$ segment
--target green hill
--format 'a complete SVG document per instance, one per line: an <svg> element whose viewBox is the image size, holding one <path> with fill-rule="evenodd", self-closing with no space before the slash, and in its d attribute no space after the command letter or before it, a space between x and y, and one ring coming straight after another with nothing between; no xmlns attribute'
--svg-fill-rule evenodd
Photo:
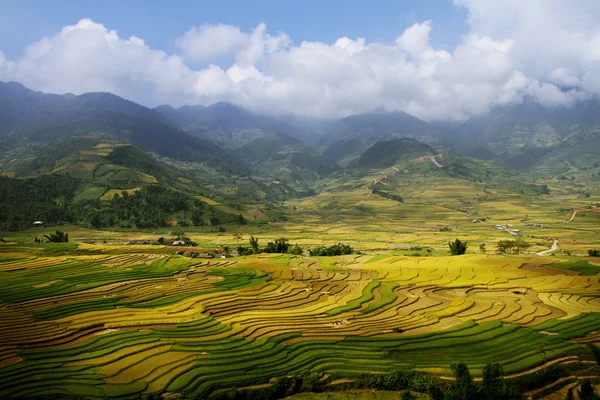
<svg viewBox="0 0 600 400"><path fill-rule="evenodd" d="M428 145L409 138L395 139L387 141L382 141L375 144L366 150L352 165L352 167L361 168L377 168L381 169L390 167L400 162L403 162L420 157L437 155L439 153Z"/></svg>
<svg viewBox="0 0 600 400"><path fill-rule="evenodd" d="M403 112L377 112L349 116L330 125L326 130L322 138L321 145L324 150L324 155L338 162L342 165L346 165L352 160L361 154L368 148L378 142L399 138L411 138L432 143L437 142L437 129L430 124Z"/></svg>
<svg viewBox="0 0 600 400"><path fill-rule="evenodd" d="M305 191L310 184L340 169L336 164L299 140L282 134L268 134L234 150L234 155L241 161L251 166L255 174L271 177L301 191Z"/></svg>

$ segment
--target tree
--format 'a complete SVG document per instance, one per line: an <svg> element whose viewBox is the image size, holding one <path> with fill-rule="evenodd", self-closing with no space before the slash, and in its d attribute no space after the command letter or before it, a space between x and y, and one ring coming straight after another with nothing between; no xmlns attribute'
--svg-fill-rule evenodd
<svg viewBox="0 0 600 400"><path fill-rule="evenodd" d="M249 240L250 245L254 254L259 254L260 252L258 241L258 239L253 236L251 236Z"/></svg>
<svg viewBox="0 0 600 400"><path fill-rule="evenodd" d="M532 246L531 245L531 244L527 242L526 242L522 239L520 238L513 241L513 245L514 251L518 254L520 254L520 252Z"/></svg>
<svg viewBox="0 0 600 400"><path fill-rule="evenodd" d="M58 230L57 229L55 233L51 233L48 235L44 235L44 236L49 242L58 243L65 243L69 241L68 235L69 234Z"/></svg>
<svg viewBox="0 0 600 400"><path fill-rule="evenodd" d="M500 364L496 363L488 363L483 370L483 377L481 389L483 398L490 400L499 400L507 397L507 387L503 377L503 370Z"/></svg>
<svg viewBox="0 0 600 400"><path fill-rule="evenodd" d="M592 257L600 257L600 250L590 249L588 251L589 256Z"/></svg>
<svg viewBox="0 0 600 400"><path fill-rule="evenodd" d="M428 388L428 393L431 400L444 400L444 395L442 391L437 385L432 383Z"/></svg>
<svg viewBox="0 0 600 400"><path fill-rule="evenodd" d="M581 388L578 392L580 400L593 400L597 399L597 398L590 380L589 379L585 379L581 384Z"/></svg>
<svg viewBox="0 0 600 400"><path fill-rule="evenodd" d="M275 252L280 253L287 253L287 251L289 247L288 239L281 237L283 238L277 239L275 240L275 244L277 251Z"/></svg>
<svg viewBox="0 0 600 400"><path fill-rule="evenodd" d="M600 351L596 345L590 342L589 347L597 363L598 367L600 367Z"/></svg>
<svg viewBox="0 0 600 400"><path fill-rule="evenodd" d="M236 241L236 245L240 244L239 243L239 240L242 239L242 235L241 234L236 232L233 237Z"/></svg>
<svg viewBox="0 0 600 400"><path fill-rule="evenodd" d="M451 365L451 369L456 378L453 386L446 394L445 398L449 400L469 400L478 398L477 391L467 365L463 362Z"/></svg>
<svg viewBox="0 0 600 400"><path fill-rule="evenodd" d="M485 254L486 252L486 247L485 243L481 243L483 244L479 244L481 245L479 246L480 252Z"/></svg>
<svg viewBox="0 0 600 400"><path fill-rule="evenodd" d="M297 255L297 256L302 255L303 251L303 249L297 244L293 247L292 252L292 254Z"/></svg>
<svg viewBox="0 0 600 400"><path fill-rule="evenodd" d="M514 246L514 242L511 240L502 240L497 243L497 251L499 254L503 254L507 253L512 250Z"/></svg>
<svg viewBox="0 0 600 400"><path fill-rule="evenodd" d="M574 395L573 388L569 388L567 392L567 395L566 400L575 400L574 397Z"/></svg>
<svg viewBox="0 0 600 400"><path fill-rule="evenodd" d="M458 239L457 239L453 242L448 242L448 243L450 250L451 255L461 255L466 253L467 246L467 242L466 241L464 242Z"/></svg>
<svg viewBox="0 0 600 400"><path fill-rule="evenodd" d="M200 226L204 225L204 214L201 208L194 208L191 214L191 218L192 224L196 226Z"/></svg>
<svg viewBox="0 0 600 400"><path fill-rule="evenodd" d="M407 390L402 393L401 400L416 400L416 396L411 393L411 392Z"/></svg>

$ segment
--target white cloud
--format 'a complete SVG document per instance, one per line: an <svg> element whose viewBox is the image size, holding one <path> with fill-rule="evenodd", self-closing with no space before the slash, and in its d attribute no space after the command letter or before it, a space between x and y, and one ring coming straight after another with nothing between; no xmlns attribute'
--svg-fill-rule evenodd
<svg viewBox="0 0 600 400"><path fill-rule="evenodd" d="M215 62L219 57L228 56L235 56L237 62L243 65L249 65L259 62L263 56L287 47L291 44L289 37L283 33L273 36L266 33L266 27L265 23L259 23L251 33L241 32L239 27L221 24L215 25L206 24L199 27L193 27L180 38L176 39L176 44L181 50L184 57L190 60Z"/></svg>
<svg viewBox="0 0 600 400"><path fill-rule="evenodd" d="M435 21L426 21L409 26L391 43L368 42L363 38L342 37L332 43L310 42L293 43L286 33L270 33L263 22L247 33L231 25L203 25L191 28L175 42L182 55L168 53L148 47L142 39L133 36L127 39L98 23L85 19L53 36L43 38L29 46L20 60L6 60L0 51L0 80L17 80L34 89L55 92L110 91L147 105L199 103L207 104L222 100L234 102L257 111L269 113L291 113L320 116L343 116L377 109L402 110L424 119L464 119L487 110L497 104L518 103L528 96L547 106L571 105L576 101L600 93L600 28L596 22L600 17L600 2L589 0L566 2L559 0L508 0L500 2L492 0L454 0L457 7L467 7L469 29L463 36L460 45L450 52L433 48L429 37L435 29ZM188 62L203 62L209 66L193 70Z"/></svg>
<svg viewBox="0 0 600 400"><path fill-rule="evenodd" d="M199 27L193 27L189 30L181 37L176 40L176 44L181 50L184 57L191 60L198 61L213 61L219 57L235 54L248 45L248 35L241 32L240 28L235 26L219 24L217 25L210 25L206 24Z"/></svg>

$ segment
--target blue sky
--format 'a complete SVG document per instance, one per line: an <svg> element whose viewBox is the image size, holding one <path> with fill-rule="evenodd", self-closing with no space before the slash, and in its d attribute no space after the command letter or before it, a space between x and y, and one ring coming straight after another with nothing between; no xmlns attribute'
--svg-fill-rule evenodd
<svg viewBox="0 0 600 400"><path fill-rule="evenodd" d="M496 105L519 104L528 98L548 107L569 106L600 94L600 0L382 0L226 1L58 0L0 0L0 81L17 81L32 89L54 93L110 92L150 107L160 105L209 104L224 100L261 113L339 117L376 110L403 111L426 120L462 120L486 112Z"/></svg>
<svg viewBox="0 0 600 400"><path fill-rule="evenodd" d="M249 31L259 23L265 22L270 32L285 31L296 45L304 40L331 43L341 37L347 36L352 39L363 36L367 41L392 42L404 29L417 22L432 20L436 22L430 38L432 45L449 51L459 44L461 35L467 30L466 20L467 14L466 9L454 6L450 0L435 0L429 1L403 0L361 1L352 0L254 1L152 1L130 0L79 1L73 0L53 1L17 0L0 0L0 49L8 59L15 59L21 56L25 47L43 37L55 34L65 26L74 24L82 18L89 18L117 31L120 37L136 36L142 38L150 47L176 53L174 40L194 25L223 23L238 26L244 31Z"/></svg>

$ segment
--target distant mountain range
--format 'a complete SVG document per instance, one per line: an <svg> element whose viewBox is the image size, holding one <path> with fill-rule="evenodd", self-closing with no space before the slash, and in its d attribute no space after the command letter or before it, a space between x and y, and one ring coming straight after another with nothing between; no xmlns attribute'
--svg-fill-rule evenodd
<svg viewBox="0 0 600 400"><path fill-rule="evenodd" d="M337 120L261 115L228 103L220 102L207 107L198 105L176 108L166 105L151 109L108 93L97 93L56 95L33 91L16 82L0 83L0 176L38 179L45 176L60 176L78 181L72 184L60 181L66 188L78 187L68 194L74 199L91 200L111 196L114 192L156 186L190 196L212 197L223 202L221 212L233 214L259 208L278 214L277 205L289 198L310 196L327 187L329 179L358 179L369 171L401 166L409 172L447 176L451 179L486 180L520 193L541 193L538 187L518 182L539 177L597 179L600 175L600 101L591 100L566 108L546 108L533 102L493 108L488 114L474 117L464 122L426 122L402 112L377 112L354 115Z"/></svg>
<svg viewBox="0 0 600 400"><path fill-rule="evenodd" d="M46 143L66 137L93 134L102 134L112 138L136 145L143 150L181 161L189 161L206 163L217 169L224 170L230 173L246 173L245 168L230 157L227 153L210 141L197 138L189 135L170 122L162 114L109 93L89 93L78 96L46 94L30 90L16 82L0 83L0 137L15 147L33 143Z"/></svg>

